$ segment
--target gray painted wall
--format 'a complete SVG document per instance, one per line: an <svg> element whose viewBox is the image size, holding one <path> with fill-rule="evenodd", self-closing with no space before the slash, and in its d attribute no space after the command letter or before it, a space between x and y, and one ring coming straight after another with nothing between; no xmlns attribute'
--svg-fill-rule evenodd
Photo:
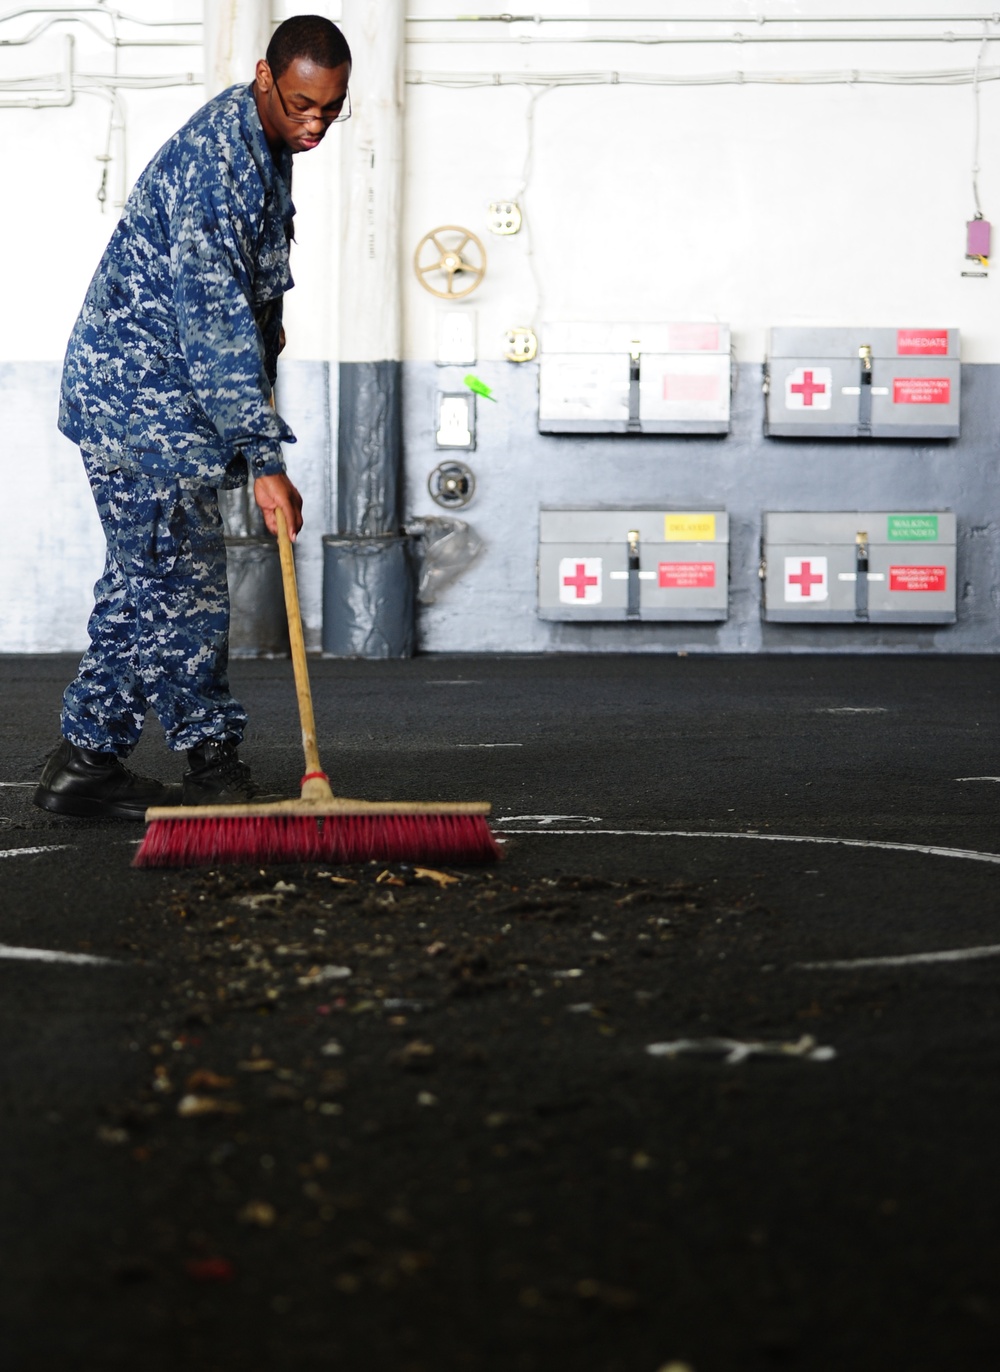
<svg viewBox="0 0 1000 1372"><path fill-rule="evenodd" d="M962 438L918 447L900 442L764 440L759 365L739 367L731 435L724 438L560 438L537 434L537 365L483 362L475 372L494 387L498 403L477 403L477 450L467 457L479 483L472 503L461 513L487 544L479 559L419 615L419 644L422 651L853 652L997 652L1000 648L1000 479L996 454L1000 429L1000 364L963 366ZM958 516L958 624L932 627L793 626L761 623L758 566L761 515L764 510L953 508ZM539 505L721 505L731 513L730 618L723 624L559 624L537 619L535 570ZM58 363L0 364L0 395L6 422L0 436L0 471L14 500L0 547L0 652L82 650L91 589L103 563L103 541L76 450L55 431ZM306 522L296 553L308 646L319 648L322 604L322 535L334 531L337 367L321 362L282 363L278 401L300 439L288 452L290 471L306 495ZM445 455L434 446L435 391L461 389L464 369L404 363L404 424L407 517L443 513L426 492L427 475Z"/></svg>
<svg viewBox="0 0 1000 1372"><path fill-rule="evenodd" d="M478 561L420 615L419 642L422 651L571 652L914 652L994 653L1000 649L1000 485L997 456L1000 431L1000 365L968 365L962 368L962 437L918 446L901 442L808 441L764 438L760 365L740 365L734 398L732 432L728 437L553 437L537 433L537 364L482 363L473 370L493 388L498 402L477 401L477 449L465 458L478 480L473 502L457 513L471 524L488 545ZM763 624L760 617L759 544L764 510L916 510L952 508L958 517L958 623L946 626L847 626ZM539 506L723 506L731 515L730 618L723 624L548 623L537 619L535 574ZM411 362L404 367L409 514L441 513L427 494L426 477L444 455L433 443L436 390L460 390L466 369Z"/></svg>
<svg viewBox="0 0 1000 1372"><path fill-rule="evenodd" d="M57 432L56 423L61 366L60 362L0 362L0 479L8 496L6 524L0 543L0 652L51 652L83 650L87 643L86 625L92 604L92 588L104 565L104 539L77 448ZM321 637L322 573L322 535L332 530L335 478L331 455L336 439L338 368L325 362L293 361L282 364L277 401L299 440L285 450L290 473L304 495L306 525L295 552L307 646L318 649Z"/></svg>

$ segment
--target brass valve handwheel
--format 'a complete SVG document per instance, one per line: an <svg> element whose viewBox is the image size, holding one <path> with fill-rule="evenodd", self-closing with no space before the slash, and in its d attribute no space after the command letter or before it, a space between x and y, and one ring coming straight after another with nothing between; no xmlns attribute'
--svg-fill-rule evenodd
<svg viewBox="0 0 1000 1372"><path fill-rule="evenodd" d="M447 299L458 299L471 293L483 280L486 270L486 253L483 243L470 231L460 226L445 225L432 230L421 239L414 254L414 268L421 285L433 295ZM446 278L446 289L440 289L431 283L435 273L442 273ZM461 277L469 277L469 285L462 282Z"/></svg>

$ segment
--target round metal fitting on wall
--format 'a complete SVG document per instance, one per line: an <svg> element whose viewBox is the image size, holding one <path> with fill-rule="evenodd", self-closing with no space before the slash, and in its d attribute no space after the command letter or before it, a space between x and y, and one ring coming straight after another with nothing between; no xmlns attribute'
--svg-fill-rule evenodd
<svg viewBox="0 0 1000 1372"><path fill-rule="evenodd" d="M486 250L480 239L470 231L460 226L444 225L430 231L419 242L414 254L414 270L421 285L432 294L440 298L459 299L469 294L481 284L486 272Z"/></svg>
<svg viewBox="0 0 1000 1372"><path fill-rule="evenodd" d="M453 509L463 507L471 501L475 492L475 478L471 469L463 463L455 461L446 461L438 465L430 474L428 480L428 490L433 500L440 506Z"/></svg>

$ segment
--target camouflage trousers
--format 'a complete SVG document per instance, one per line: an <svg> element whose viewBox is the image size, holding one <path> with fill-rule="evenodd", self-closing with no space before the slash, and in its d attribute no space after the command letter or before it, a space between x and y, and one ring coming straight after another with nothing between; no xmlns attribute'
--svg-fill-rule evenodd
<svg viewBox="0 0 1000 1372"><path fill-rule="evenodd" d="M138 742L148 710L154 710L172 750L185 750L209 738L242 739L247 714L230 693L228 678L229 601L224 538L216 489L106 470L100 454L85 447L82 455L107 542L106 569L94 588L95 604L89 622L90 646L63 698L62 734L75 745L126 756Z"/></svg>

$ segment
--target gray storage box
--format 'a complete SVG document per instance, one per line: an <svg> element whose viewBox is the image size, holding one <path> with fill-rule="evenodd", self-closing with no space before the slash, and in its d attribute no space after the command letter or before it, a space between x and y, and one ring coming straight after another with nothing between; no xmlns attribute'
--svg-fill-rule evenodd
<svg viewBox="0 0 1000 1372"><path fill-rule="evenodd" d="M769 436L811 437L946 438L959 435L960 369L960 341L958 329L897 328L776 328L771 330L765 374L766 406L765 433Z"/></svg>
<svg viewBox="0 0 1000 1372"><path fill-rule="evenodd" d="M813 512L765 513L761 556L764 581L763 619L770 621L801 623L951 623L956 621L956 519L952 512Z"/></svg>
<svg viewBox="0 0 1000 1372"><path fill-rule="evenodd" d="M541 509L538 572L539 617L547 620L722 621L728 617L728 514L717 510Z"/></svg>
<svg viewBox="0 0 1000 1372"><path fill-rule="evenodd" d="M539 371L539 430L545 433L728 433L730 425L731 363L729 325L714 323L667 323L647 324L551 323L544 326Z"/></svg>

